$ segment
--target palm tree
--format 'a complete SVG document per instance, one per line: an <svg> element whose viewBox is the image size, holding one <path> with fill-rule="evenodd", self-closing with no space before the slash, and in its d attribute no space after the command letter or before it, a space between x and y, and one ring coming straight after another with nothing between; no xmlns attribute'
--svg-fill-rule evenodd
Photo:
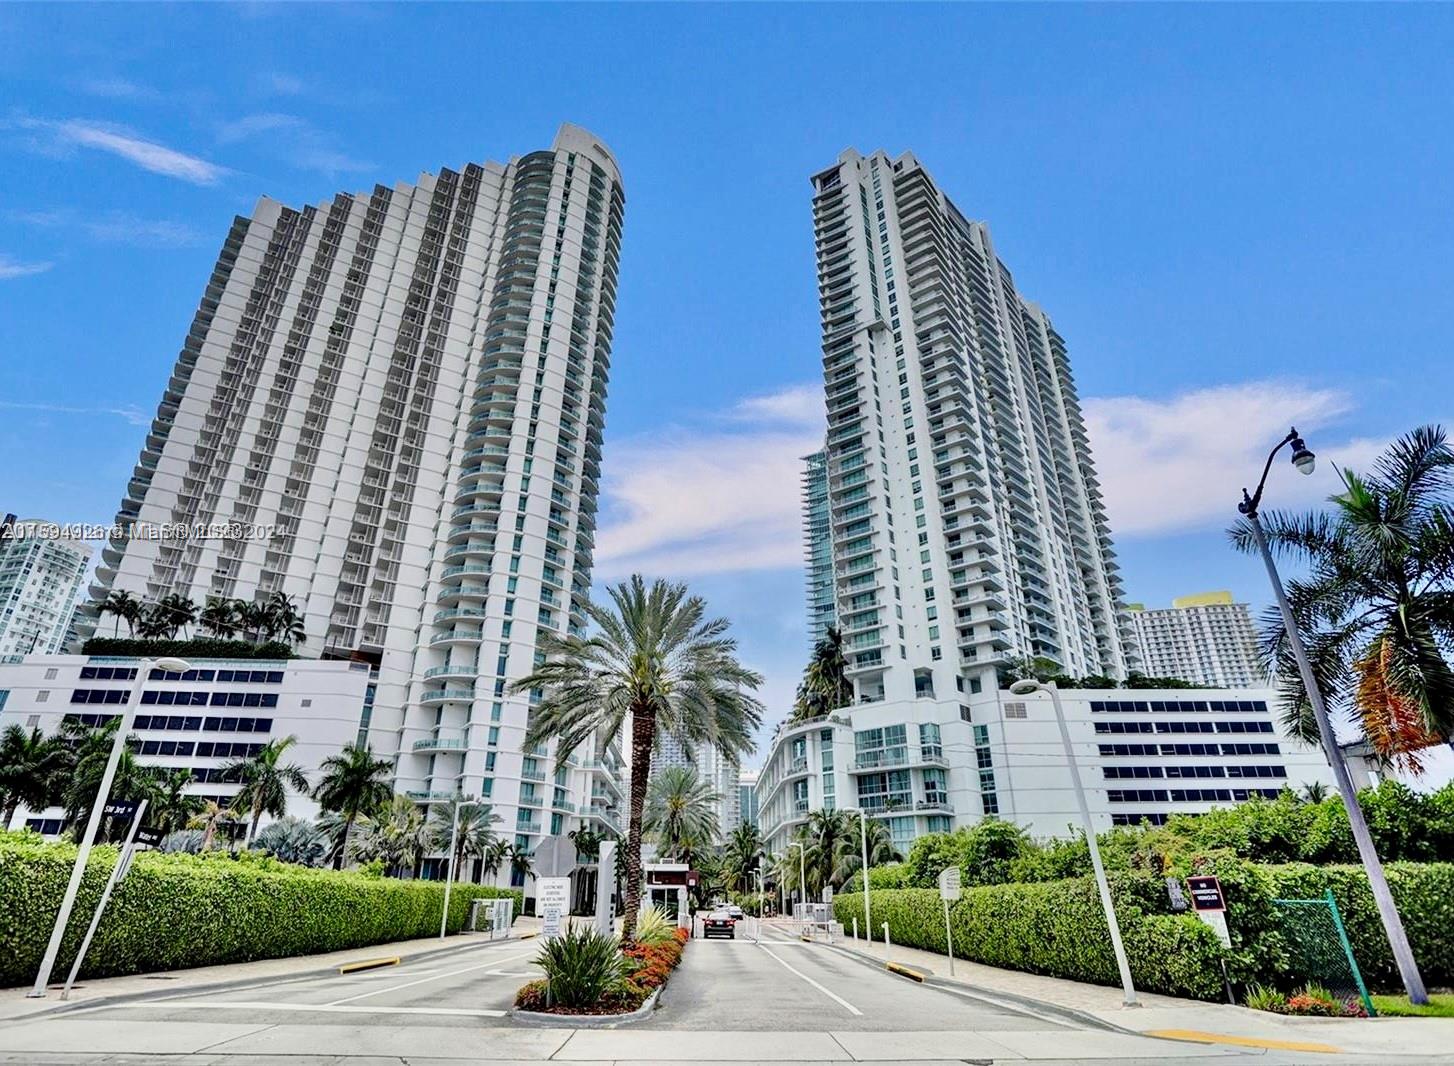
<svg viewBox="0 0 1454 1066"><path fill-rule="evenodd" d="M78 838L89 818L120 723L120 717L100 726L89 727L73 722L63 722L61 735L71 751L74 762L69 766L64 790L61 797L65 810L65 819ZM159 794L156 771L136 761L134 750L139 741L131 734L122 748L107 801L138 802L144 798L154 806ZM109 839L115 828L109 825L102 839Z"/></svg>
<svg viewBox="0 0 1454 1066"><path fill-rule="evenodd" d="M727 886L734 891L749 892L755 890L755 873L764 858L763 842L758 828L755 824L744 822L737 827L728 838L724 857Z"/></svg>
<svg viewBox="0 0 1454 1066"><path fill-rule="evenodd" d="M162 622L168 627L166 635L171 638L175 638L178 632L196 621L198 612L195 604L188 598L179 594L173 593L161 598L154 608Z"/></svg>
<svg viewBox="0 0 1454 1066"><path fill-rule="evenodd" d="M389 803L393 794L390 779L392 768L390 761L373 758L370 748L353 745L346 746L339 754L326 758L321 765L322 777L313 795L324 811L335 812L343 818L342 829L333 852L334 869L341 869L345 860L350 832L358 817L371 815Z"/></svg>
<svg viewBox="0 0 1454 1066"><path fill-rule="evenodd" d="M628 831L625 848L627 873L623 938L633 938L642 887L641 840L651 755L660 734L672 733L689 743L711 742L730 759L753 749L752 736L760 722L762 704L747 692L760 686L763 677L737 662L735 641L725 635L730 625L726 619L707 620L704 600L688 594L686 586L657 579L649 589L640 574L630 579L608 590L614 609L587 601L582 608L599 632L589 637L541 631L537 645L543 660L533 673L512 685L513 692L540 691L525 741L527 747L555 736L557 760L563 760L594 736L618 737L629 716L631 723L631 783Z"/></svg>
<svg viewBox="0 0 1454 1066"><path fill-rule="evenodd" d="M382 859L388 869L398 872L410 870L417 874L429 846L430 832L424 814L418 805L406 795L396 793L387 807L379 812L366 841L358 850L360 857Z"/></svg>
<svg viewBox="0 0 1454 1066"><path fill-rule="evenodd" d="M481 873L486 878L493 879L509 857L512 846L508 841L497 837L484 850L481 856Z"/></svg>
<svg viewBox="0 0 1454 1066"><path fill-rule="evenodd" d="M815 893L828 885L838 886L835 876L845 841L857 842L856 819L846 811L818 809L811 812L799 833L799 840L805 846L806 878L809 891Z"/></svg>
<svg viewBox="0 0 1454 1066"><path fill-rule="evenodd" d="M217 829L235 822L238 816L237 812L231 807L222 805L212 800L206 800L202 805L201 809L189 820L187 828L203 830L203 835L200 844L200 850L205 851L210 850L214 841Z"/></svg>
<svg viewBox="0 0 1454 1066"><path fill-rule="evenodd" d="M286 751L298 742L295 734L266 742L257 754L231 761L222 768L222 779L241 782L242 787L233 799L236 808L251 815L249 828L244 840L245 846L251 842L256 833L261 816L265 813L278 819L286 813L289 788L303 795L309 795L308 780L302 769L295 764L283 764L281 760Z"/></svg>
<svg viewBox="0 0 1454 1066"><path fill-rule="evenodd" d="M197 620L201 628L220 638L231 638L238 632L235 601L217 597L209 597L206 604L202 609Z"/></svg>
<svg viewBox="0 0 1454 1066"><path fill-rule="evenodd" d="M1418 772L1418 750L1448 740L1454 732L1454 674L1447 657L1454 631L1454 456L1440 427L1425 425L1399 438L1375 463L1371 475L1340 471L1345 491L1331 498L1332 511L1303 515L1264 513L1261 518L1271 549L1304 565L1307 576L1286 583L1293 614L1306 643L1316 680L1330 709L1357 718L1375 753ZM1280 616L1274 608L1264 617L1263 655L1285 696L1287 726L1310 744L1319 742L1318 729ZM1245 519L1229 532L1237 549L1257 551L1250 523Z"/></svg>
<svg viewBox="0 0 1454 1066"><path fill-rule="evenodd" d="M285 816L271 823L259 832L254 843L254 847L284 862L311 867L321 866L326 860L328 847L327 837L317 826L306 820L291 816Z"/></svg>
<svg viewBox="0 0 1454 1066"><path fill-rule="evenodd" d="M265 605L268 617L265 629L269 639L281 639L289 645L301 644L307 639L302 617L297 611L290 597L276 591Z"/></svg>
<svg viewBox="0 0 1454 1066"><path fill-rule="evenodd" d="M234 600L234 613L240 628L251 642L258 643L264 639L263 634L268 631L271 624L271 616L265 604L240 600Z"/></svg>
<svg viewBox="0 0 1454 1066"><path fill-rule="evenodd" d="M203 809L203 800L185 791L194 781L192 770L185 768L156 770L156 798L147 813L149 822L165 834L187 828L192 818Z"/></svg>
<svg viewBox="0 0 1454 1066"><path fill-rule="evenodd" d="M124 590L111 591L98 607L98 615L109 613L115 617L114 636L119 636L119 624L123 619L127 622L129 635L134 632L134 623L141 615L141 604L132 594Z"/></svg>
<svg viewBox="0 0 1454 1066"><path fill-rule="evenodd" d="M459 881L463 858L467 854L483 857L497 837L493 826L501 821L490 805L465 800L463 796L456 796L453 800L431 807L429 822L432 848L448 852L453 837L454 850L451 856L451 879ZM456 834L455 825L456 810L459 818Z"/></svg>
<svg viewBox="0 0 1454 1066"><path fill-rule="evenodd" d="M157 639L170 636L174 631L168 611L159 604L151 604L143 609L135 621L134 631L137 636L146 639Z"/></svg>
<svg viewBox="0 0 1454 1066"><path fill-rule="evenodd" d="M663 858L683 860L691 848L709 844L719 836L719 824L716 808L721 798L693 767L670 766L664 769L650 782L642 830L656 842Z"/></svg>
<svg viewBox="0 0 1454 1066"><path fill-rule="evenodd" d="M1327 786L1320 782L1312 782L1304 785L1299 796L1302 802L1310 804L1317 804L1323 802L1329 794Z"/></svg>
<svg viewBox="0 0 1454 1066"><path fill-rule="evenodd" d="M839 841L833 876L835 884L842 886L861 869L863 862L862 854L864 839L861 834L865 831L868 853L868 863L870 868L889 863L903 861L904 855L895 847L888 826L881 820L869 819L865 827L851 826L859 833L850 833L849 837Z"/></svg>
<svg viewBox="0 0 1454 1066"><path fill-rule="evenodd" d="M846 706L853 701L853 686L846 676L846 663L841 632L837 627L829 626L814 648L798 691L793 718L800 719L815 717Z"/></svg>
<svg viewBox="0 0 1454 1066"><path fill-rule="evenodd" d="M531 852L511 843L507 855L512 875L512 881L517 879L523 884L525 879L529 877L533 869L533 860Z"/></svg>
<svg viewBox="0 0 1454 1066"><path fill-rule="evenodd" d="M63 776L70 762L68 750L59 739L46 737L39 729L26 730L17 723L11 723L0 737L0 830L7 829L19 806L23 804L32 810L41 810L53 803L63 787Z"/></svg>

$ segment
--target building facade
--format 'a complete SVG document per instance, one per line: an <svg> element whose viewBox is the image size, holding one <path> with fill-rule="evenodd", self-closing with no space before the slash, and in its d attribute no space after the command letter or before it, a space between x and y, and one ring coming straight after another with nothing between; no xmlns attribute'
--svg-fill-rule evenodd
<svg viewBox="0 0 1454 1066"><path fill-rule="evenodd" d="M512 841L528 851L540 837L589 823L610 827L610 810L594 798L615 788L619 752L602 740L558 768L551 745L525 749L531 698L509 687L534 667L538 633L580 631L590 579L624 196L614 158L591 132L566 124L551 147L501 163L475 164L297 210L266 199L232 226L117 515L124 529L103 548L91 603L120 588L150 602L168 593L260 599L281 591L304 614L307 653L366 661L378 669L366 736L373 749L396 759L396 787L426 805L460 793L490 799Z"/></svg>
<svg viewBox="0 0 1454 1066"><path fill-rule="evenodd" d="M804 457L802 502L804 538L806 549L807 597L807 613L810 647L815 647L826 635L828 628L836 624L836 603L832 545L828 508L827 452L820 451Z"/></svg>
<svg viewBox="0 0 1454 1066"><path fill-rule="evenodd" d="M91 551L85 542L47 536L47 523L32 520L15 523L0 539L0 656L35 654L48 655L64 651Z"/></svg>
<svg viewBox="0 0 1454 1066"><path fill-rule="evenodd" d="M818 490L815 458L808 459L804 498L809 559L828 558L835 620L842 633L854 702L823 725L791 727L785 763L765 765L758 789L763 825L779 825L821 803L873 806L895 796L894 836L901 841L951 825L958 812L947 773L952 749L973 757L971 701L997 691L998 667L1011 657L1045 657L1065 674L1123 676L1138 665L1104 509L1064 341L1040 308L1021 297L985 226L962 215L913 156L847 151L812 180L828 428ZM913 755L911 763L874 764L892 755ZM826 503L826 530L813 513Z"/></svg>
<svg viewBox="0 0 1454 1066"><path fill-rule="evenodd" d="M185 674L152 670L133 729L137 762L148 767L189 770L194 779L186 792L227 806L242 786L224 779L222 769L230 760L252 756L267 742L289 736L297 737L285 756L317 784L322 762L355 740L370 678L367 664L342 661L217 659L192 661ZM99 726L121 714L137 675L138 659L71 655L32 655L0 662L0 730L14 724L54 736L68 717L81 725ZM61 831L63 809L30 810L19 808L10 827L29 827L51 836ZM309 796L289 794L288 814L309 819L319 812Z"/></svg>
<svg viewBox="0 0 1454 1066"><path fill-rule="evenodd" d="M1257 637L1247 604L1234 602L1231 592L1220 591L1175 598L1170 609L1146 609L1137 605L1130 611L1145 673L1154 677L1169 677L1216 687L1252 687L1267 684L1267 673L1258 662Z"/></svg>
<svg viewBox="0 0 1454 1066"><path fill-rule="evenodd" d="M738 788L740 824L760 826L757 796L758 771L745 769L740 772Z"/></svg>
<svg viewBox="0 0 1454 1066"><path fill-rule="evenodd" d="M997 690L974 697L961 720L936 724L860 720L857 709L778 728L757 785L761 828L769 853L779 854L813 809L856 808L884 821L901 851L923 832L948 831L992 816L1024 826L1033 836L1067 836L1079 831L1080 820L1063 745L1048 696L1019 697ZM1164 821L1172 813L1194 813L1312 783L1332 784L1332 773L1319 750L1288 736L1281 723L1274 690L1095 690L1061 690L1075 755L1096 827Z"/></svg>

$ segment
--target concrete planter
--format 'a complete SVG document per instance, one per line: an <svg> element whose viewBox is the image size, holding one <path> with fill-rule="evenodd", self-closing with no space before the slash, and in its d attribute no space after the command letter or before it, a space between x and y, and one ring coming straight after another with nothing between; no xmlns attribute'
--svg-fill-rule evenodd
<svg viewBox="0 0 1454 1066"><path fill-rule="evenodd" d="M651 993L639 1008L629 1013L594 1015L572 1015L530 1011L512 1008L508 1013L508 1017L517 1024L537 1028L612 1028L633 1023L649 1017L654 1010L664 986L660 986Z"/></svg>

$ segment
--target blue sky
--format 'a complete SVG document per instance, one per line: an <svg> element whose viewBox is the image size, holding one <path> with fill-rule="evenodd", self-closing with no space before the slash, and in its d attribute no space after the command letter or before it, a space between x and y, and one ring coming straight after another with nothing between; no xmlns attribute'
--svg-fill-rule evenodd
<svg viewBox="0 0 1454 1066"><path fill-rule="evenodd" d="M609 411L599 577L640 569L686 577L737 623L747 659L769 675L770 720L779 716L805 654L795 460L818 433L820 370L807 177L848 147L914 151L968 215L986 220L1022 291L1046 307L1067 339L1093 433L1130 599L1160 605L1179 593L1227 586L1259 606L1267 599L1258 566L1226 549L1221 531L1266 448L1295 419L1320 455L1361 463L1400 429L1450 415L1449 305L1454 279L1452 9L1434 6L762 6L0 6L0 449L0 509L63 521L109 521L229 220L264 194L295 204L546 146L563 119L591 127L618 155L628 189ZM1310 482L1280 474L1272 498L1302 505L1333 489L1328 465Z"/></svg>

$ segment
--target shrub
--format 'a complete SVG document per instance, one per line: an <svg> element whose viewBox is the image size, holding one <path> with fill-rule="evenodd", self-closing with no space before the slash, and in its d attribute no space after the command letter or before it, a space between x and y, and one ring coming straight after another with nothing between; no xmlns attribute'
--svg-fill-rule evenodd
<svg viewBox="0 0 1454 1066"><path fill-rule="evenodd" d="M654 944L673 940L677 927L674 919L669 919L659 908L651 907L642 912L638 920L635 936L637 943Z"/></svg>
<svg viewBox="0 0 1454 1066"><path fill-rule="evenodd" d="M1118 974L1095 884L1088 878L1056 882L986 886L968 889L951 909L955 955L990 965L1108 985L1118 984ZM1223 990L1219 962L1224 952L1214 933L1192 916L1148 914L1146 904L1152 900L1154 881L1118 879L1115 888L1122 931L1138 987L1167 994L1215 1000ZM942 953L946 950L942 905L935 890L911 889L871 892L876 937L882 923L888 922L892 942ZM864 920L860 895L844 893L834 898L835 917L845 924Z"/></svg>
<svg viewBox="0 0 1454 1066"><path fill-rule="evenodd" d="M906 863L892 863L871 867L869 871L869 886L871 890L918 887L913 880L910 865ZM862 892L861 870L853 874L846 883L842 891L847 892Z"/></svg>
<svg viewBox="0 0 1454 1066"><path fill-rule="evenodd" d="M182 640L135 638L93 637L83 643L82 654L94 656L139 656L158 657L260 659L277 660L291 659L296 656L291 646L280 641L268 641L257 643L245 640L204 637Z"/></svg>
<svg viewBox="0 0 1454 1066"><path fill-rule="evenodd" d="M545 972L551 1004L570 1010L578 1010L597 1007L619 988L626 976L626 970L618 938L602 934L587 926L568 929L560 935L545 941L536 963Z"/></svg>
<svg viewBox="0 0 1454 1066"><path fill-rule="evenodd" d="M1286 997L1280 992L1273 988L1266 987L1259 983L1253 983L1248 989L1245 996L1245 1005L1252 1009L1282 1013L1286 1007Z"/></svg>
<svg viewBox="0 0 1454 1066"><path fill-rule="evenodd" d="M114 894L88 954L82 977L103 977L319 953L432 935L438 933L444 886L441 882L404 881L291 866L260 854L234 858L221 851L200 855L142 852ZM73 845L36 843L9 835L0 839L0 939L0 987L25 983L35 977L77 851ZM67 969L119 851L102 845L93 850L57 965L58 973ZM518 912L520 892L456 883L451 895L448 930L459 932L474 898L515 897Z"/></svg>

